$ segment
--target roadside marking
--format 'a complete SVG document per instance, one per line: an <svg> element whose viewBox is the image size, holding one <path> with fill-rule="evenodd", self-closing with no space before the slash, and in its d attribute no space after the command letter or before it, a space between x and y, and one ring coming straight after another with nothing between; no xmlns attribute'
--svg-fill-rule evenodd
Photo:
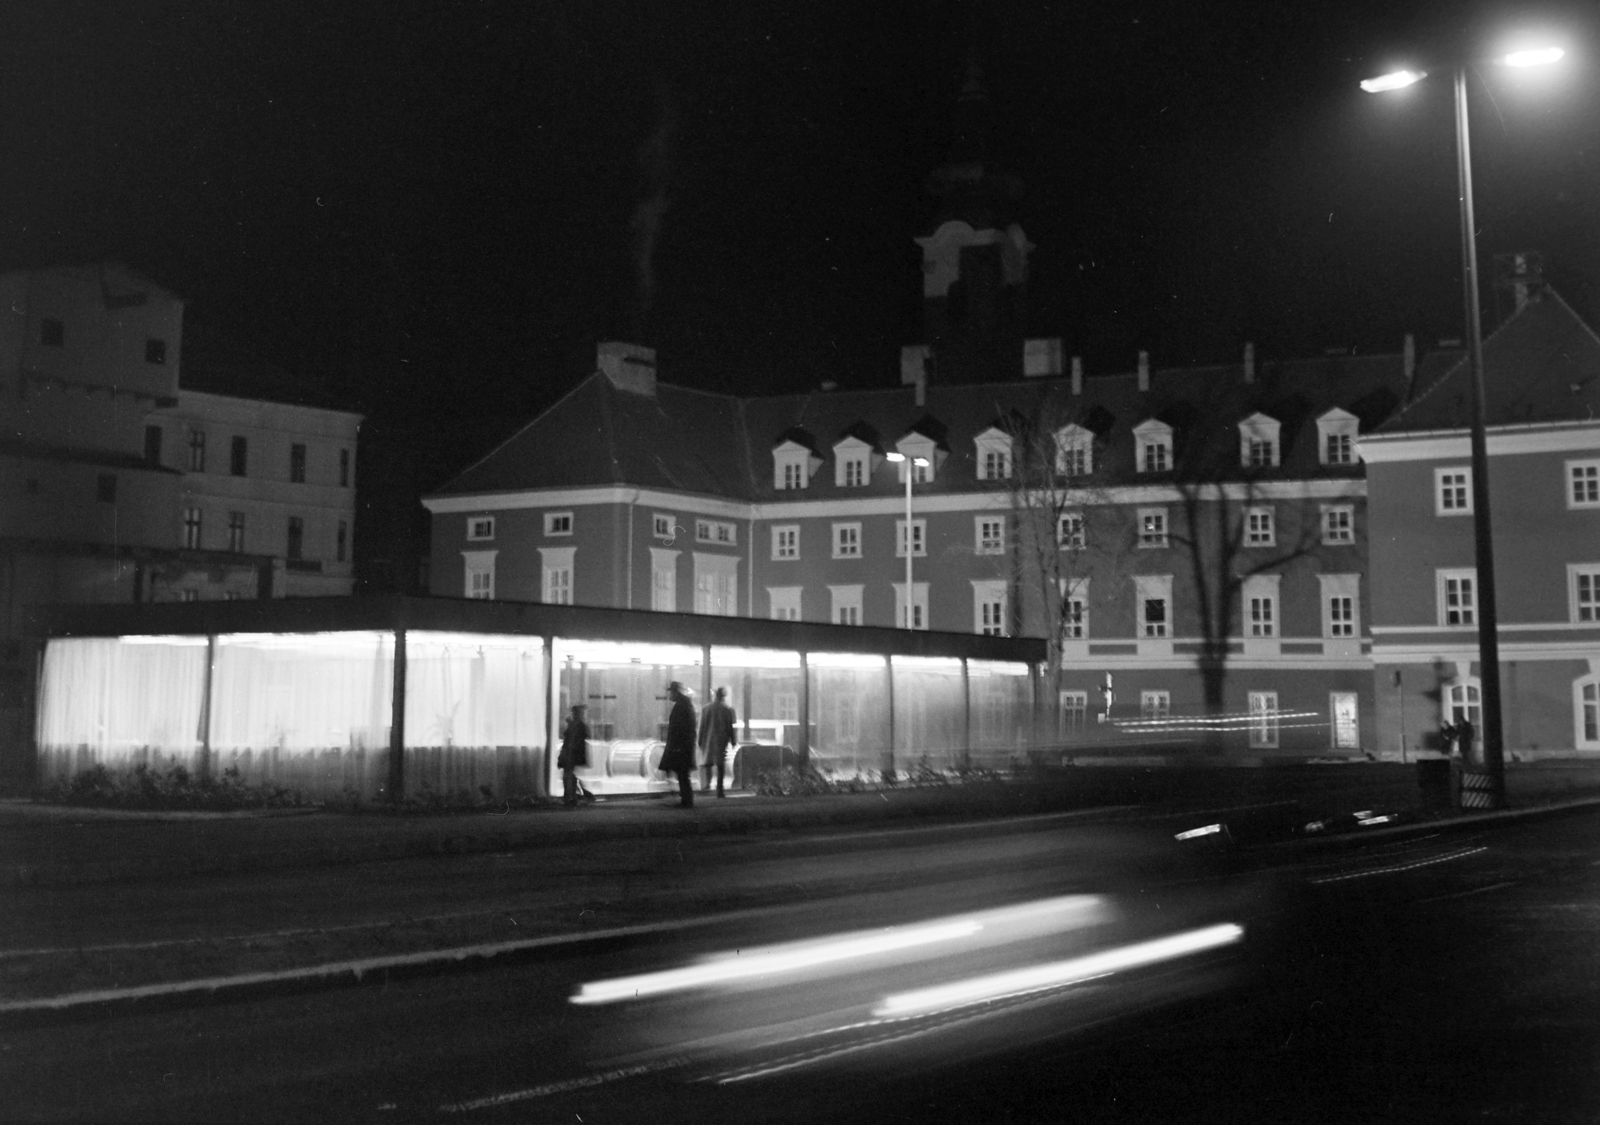
<svg viewBox="0 0 1600 1125"><path fill-rule="evenodd" d="M636 1065L481 1098L465 1102L441 1105L439 1112L460 1113L495 1107L519 1101L549 1096L577 1089L596 1086L657 1071L676 1068L685 1064L689 1060L681 1058L670 1058L659 1062Z"/></svg>
<svg viewBox="0 0 1600 1125"><path fill-rule="evenodd" d="M1416 900L1418 904L1441 901L1485 893L1518 885L1517 880L1500 882L1485 886L1467 890L1438 895Z"/></svg>
<svg viewBox="0 0 1600 1125"><path fill-rule="evenodd" d="M1486 846L1476 846L1470 848L1462 849L1432 858L1408 863L1370 869L1332 876L1327 876L1310 880L1311 884L1328 884L1379 875L1407 871L1464 857L1486 851Z"/></svg>

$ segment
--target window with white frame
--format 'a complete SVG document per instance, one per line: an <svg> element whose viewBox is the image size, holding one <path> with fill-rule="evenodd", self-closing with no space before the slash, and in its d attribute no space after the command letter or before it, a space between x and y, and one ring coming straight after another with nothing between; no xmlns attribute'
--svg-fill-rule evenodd
<svg viewBox="0 0 1600 1125"><path fill-rule="evenodd" d="M1006 614L1007 606L1007 594L1006 583L1002 580L973 580L974 600L974 632L985 635L1007 636Z"/></svg>
<svg viewBox="0 0 1600 1125"><path fill-rule="evenodd" d="M1133 429L1137 452L1137 470L1142 473L1158 473L1168 471L1172 466L1172 427L1155 419L1149 419Z"/></svg>
<svg viewBox="0 0 1600 1125"><path fill-rule="evenodd" d="M798 692L773 692L772 698L773 716L778 721L791 723L798 722Z"/></svg>
<svg viewBox="0 0 1600 1125"><path fill-rule="evenodd" d="M1318 574L1321 598L1323 637L1333 639L1352 639L1358 636L1359 624L1359 574Z"/></svg>
<svg viewBox="0 0 1600 1125"><path fill-rule="evenodd" d="M807 488L813 465L814 455L811 450L793 441L786 441L773 449L774 471L774 488L780 490L794 490Z"/></svg>
<svg viewBox="0 0 1600 1125"><path fill-rule="evenodd" d="M772 544L771 557L775 560L795 560L799 558L799 525L778 525L771 529Z"/></svg>
<svg viewBox="0 0 1600 1125"><path fill-rule="evenodd" d="M911 542L911 552L914 557L924 557L926 553L926 521L922 519L913 519L910 526ZM896 557L906 557L906 520L896 520L895 527Z"/></svg>
<svg viewBox="0 0 1600 1125"><path fill-rule="evenodd" d="M1568 486L1567 495L1567 506L1572 509L1600 508L1600 460L1567 461L1566 466Z"/></svg>
<svg viewBox="0 0 1600 1125"><path fill-rule="evenodd" d="M858 558L862 556L861 537L861 524L857 521L832 524L832 557L837 558Z"/></svg>
<svg viewBox="0 0 1600 1125"><path fill-rule="evenodd" d="M911 618L908 624L906 614L905 583L893 583L895 602L895 619L897 627L923 631L928 629L928 598L929 584L925 582L914 582L910 612Z"/></svg>
<svg viewBox="0 0 1600 1125"><path fill-rule="evenodd" d="M650 548L652 566L651 609L658 612L677 612L677 575L679 551L660 548Z"/></svg>
<svg viewBox="0 0 1600 1125"><path fill-rule="evenodd" d="M726 616L738 616L737 571L739 558L734 556L693 552L695 613L700 614Z"/></svg>
<svg viewBox="0 0 1600 1125"><path fill-rule="evenodd" d="M859 585L829 586L831 601L830 621L836 624L847 625L859 625L863 624L862 611L862 595L863 587Z"/></svg>
<svg viewBox="0 0 1600 1125"><path fill-rule="evenodd" d="M1581 624L1600 623L1600 562L1599 563L1569 564L1569 618L1571 622Z"/></svg>
<svg viewBox="0 0 1600 1125"><path fill-rule="evenodd" d="M467 540L472 541L492 540L495 536L495 516L476 516L467 518Z"/></svg>
<svg viewBox="0 0 1600 1125"><path fill-rule="evenodd" d="M733 523L706 519L696 519L696 542L733 546L737 544L736 527Z"/></svg>
<svg viewBox="0 0 1600 1125"><path fill-rule="evenodd" d="M1085 428L1072 423L1055 432L1057 474L1066 477L1078 477L1091 475L1093 471L1093 433Z"/></svg>
<svg viewBox="0 0 1600 1125"><path fill-rule="evenodd" d="M1166 690L1142 690L1140 694L1140 716L1146 720L1161 720L1169 718L1171 713L1171 703L1170 692Z"/></svg>
<svg viewBox="0 0 1600 1125"><path fill-rule="evenodd" d="M1279 744L1279 711L1278 696L1276 692L1248 692L1249 728L1249 746L1254 749L1268 749L1277 748Z"/></svg>
<svg viewBox="0 0 1600 1125"><path fill-rule="evenodd" d="M1086 691L1064 690L1059 693L1059 726L1058 733L1062 736L1082 735L1087 730L1088 696Z"/></svg>
<svg viewBox="0 0 1600 1125"><path fill-rule="evenodd" d="M990 427L975 438L977 479L989 481L1005 480L1011 476L1011 437L997 427Z"/></svg>
<svg viewBox="0 0 1600 1125"><path fill-rule="evenodd" d="M1356 440L1359 434L1359 420L1353 415L1341 409L1334 408L1317 419L1319 435L1319 463L1328 466L1353 465L1356 461Z"/></svg>
<svg viewBox="0 0 1600 1125"><path fill-rule="evenodd" d="M1067 550L1083 550L1086 546L1086 530L1083 512L1062 512L1057 521L1057 541L1060 548Z"/></svg>
<svg viewBox="0 0 1600 1125"><path fill-rule="evenodd" d="M1246 508L1245 545L1252 547L1270 547L1275 545L1275 510L1269 506L1256 506Z"/></svg>
<svg viewBox="0 0 1600 1125"><path fill-rule="evenodd" d="M1324 545L1334 545L1351 544L1355 541L1354 526L1354 507L1350 505L1323 505L1321 509L1322 521L1322 541Z"/></svg>
<svg viewBox="0 0 1600 1125"><path fill-rule="evenodd" d="M1173 635L1172 622L1172 575L1143 575L1134 577L1135 587L1138 636L1152 639L1169 638Z"/></svg>
<svg viewBox="0 0 1600 1125"><path fill-rule="evenodd" d="M1245 636L1253 638L1271 638L1279 635L1278 614L1280 575L1254 575L1244 581L1242 595Z"/></svg>
<svg viewBox="0 0 1600 1125"><path fill-rule="evenodd" d="M495 595L495 558L498 552L494 550L486 551L462 551L464 566L464 596L471 599L493 599Z"/></svg>
<svg viewBox="0 0 1600 1125"><path fill-rule="evenodd" d="M843 487L863 487L866 483L866 456L850 457L842 463Z"/></svg>
<svg viewBox="0 0 1600 1125"><path fill-rule="evenodd" d="M1005 521L1003 517L981 515L974 518L975 528L975 553L982 555L1004 554L1006 548L1005 533Z"/></svg>
<svg viewBox="0 0 1600 1125"><path fill-rule="evenodd" d="M1573 690L1576 745L1578 749L1595 750L1600 749L1600 675L1589 675L1574 682Z"/></svg>
<svg viewBox="0 0 1600 1125"><path fill-rule="evenodd" d="M801 605L802 587L769 587L770 617L774 620L784 620L797 621L801 619Z"/></svg>
<svg viewBox="0 0 1600 1125"><path fill-rule="evenodd" d="M199 549L202 545L202 510L198 507L186 507L184 513L184 546L189 549Z"/></svg>
<svg viewBox="0 0 1600 1125"><path fill-rule="evenodd" d="M1476 735L1483 730L1481 715L1481 684L1477 677L1458 678L1445 685L1441 698L1444 721L1455 725L1464 720L1471 724Z"/></svg>
<svg viewBox="0 0 1600 1125"><path fill-rule="evenodd" d="M549 536L568 536L573 534L573 512L548 512L544 514L544 535Z"/></svg>
<svg viewBox="0 0 1600 1125"><path fill-rule="evenodd" d="M1470 467L1443 467L1435 470L1435 486L1436 514L1441 516L1468 515L1472 514Z"/></svg>
<svg viewBox="0 0 1600 1125"><path fill-rule="evenodd" d="M855 488L864 487L869 483L874 452L871 445L857 437L846 437L833 445L834 465L834 482L837 487Z"/></svg>
<svg viewBox="0 0 1600 1125"><path fill-rule="evenodd" d="M1139 508L1136 514L1138 529L1138 547L1143 548L1164 548L1169 545L1167 512L1165 508Z"/></svg>
<svg viewBox="0 0 1600 1125"><path fill-rule="evenodd" d="M1240 422L1241 464L1244 468L1261 469L1277 466L1279 462L1279 445L1280 423L1266 415L1258 412Z"/></svg>
<svg viewBox="0 0 1600 1125"><path fill-rule="evenodd" d="M652 514L652 537L670 541L676 539L676 518L674 514L657 512Z"/></svg>
<svg viewBox="0 0 1600 1125"><path fill-rule="evenodd" d="M1476 624L1476 573L1474 569L1442 569L1437 571L1438 619L1441 626L1470 626Z"/></svg>
<svg viewBox="0 0 1600 1125"><path fill-rule="evenodd" d="M540 548L542 577L542 601L547 604L573 604L573 583L575 548Z"/></svg>
<svg viewBox="0 0 1600 1125"><path fill-rule="evenodd" d="M1089 578L1074 579L1059 579L1062 594L1061 612L1062 640L1080 640L1089 638Z"/></svg>

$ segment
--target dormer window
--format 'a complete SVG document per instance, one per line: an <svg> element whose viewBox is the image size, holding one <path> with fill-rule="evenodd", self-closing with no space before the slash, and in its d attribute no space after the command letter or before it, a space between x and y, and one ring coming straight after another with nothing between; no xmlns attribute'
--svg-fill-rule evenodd
<svg viewBox="0 0 1600 1125"><path fill-rule="evenodd" d="M1056 469L1058 474L1065 477L1076 477L1087 476L1093 473L1093 433L1085 428L1072 423L1058 430L1055 435L1056 453Z"/></svg>
<svg viewBox="0 0 1600 1125"><path fill-rule="evenodd" d="M1356 465L1356 442L1359 435L1359 420L1353 415L1336 407L1317 419L1319 435L1319 461L1321 465L1336 466Z"/></svg>
<svg viewBox="0 0 1600 1125"><path fill-rule="evenodd" d="M1173 462L1172 449L1173 432L1171 427L1155 419L1150 419L1134 428L1137 456L1137 471L1141 473L1161 473L1170 471Z"/></svg>
<svg viewBox="0 0 1600 1125"><path fill-rule="evenodd" d="M902 457L897 466L899 482L905 483L907 471L914 471L913 482L918 484L931 482L947 454L937 446L933 439L917 431L912 431L896 442L896 450Z"/></svg>
<svg viewBox="0 0 1600 1125"><path fill-rule="evenodd" d="M1279 445L1280 423L1267 415L1257 412L1239 423L1241 458L1241 466L1248 469L1264 469L1278 466L1280 462Z"/></svg>
<svg viewBox="0 0 1600 1125"><path fill-rule="evenodd" d="M812 475L821 464L821 459L808 447L794 440L784 440L773 449L774 473L774 488L778 490L793 490L806 488Z"/></svg>
<svg viewBox="0 0 1600 1125"><path fill-rule="evenodd" d="M1012 468L1011 437L998 427L990 427L976 437L977 479L989 481L1010 479Z"/></svg>

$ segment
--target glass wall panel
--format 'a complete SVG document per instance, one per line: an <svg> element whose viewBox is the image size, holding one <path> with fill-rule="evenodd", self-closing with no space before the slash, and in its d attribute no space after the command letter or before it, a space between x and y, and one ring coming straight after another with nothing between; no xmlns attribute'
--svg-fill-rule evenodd
<svg viewBox="0 0 1600 1125"><path fill-rule="evenodd" d="M1009 767L1014 759L1023 759L1030 746L1033 692L1029 665L1023 663L979 661L973 660L968 664L972 712L972 748L971 763L975 768L1002 769Z"/></svg>
<svg viewBox="0 0 1600 1125"><path fill-rule="evenodd" d="M410 631L406 633L405 763L404 772L406 791L415 794L427 789L436 793L502 797L537 795L548 734L544 643L541 637Z"/></svg>
<svg viewBox="0 0 1600 1125"><path fill-rule="evenodd" d="M753 788L761 774L798 764L801 681L799 652L715 646L711 650L712 686L727 688L729 704L737 711L739 748L728 763L729 784L742 788Z"/></svg>
<svg viewBox="0 0 1600 1125"><path fill-rule="evenodd" d="M666 779L658 770L670 707L666 686L675 679L693 692L697 726L700 707L703 651L699 646L637 643L593 642L556 638L553 643L558 699L554 730L562 729L573 702L586 703L590 739L588 768L576 771L587 789L598 794L676 791L676 781Z"/></svg>
<svg viewBox="0 0 1600 1125"><path fill-rule="evenodd" d="M138 765L163 766L173 760L193 770L198 764L207 649L205 637L152 636L113 638L56 638L46 643L36 729L40 779L65 779L98 763L114 770Z"/></svg>
<svg viewBox="0 0 1600 1125"><path fill-rule="evenodd" d="M855 654L807 653L809 716L814 732L811 749L812 763L822 770L847 777L859 775L874 780L891 767L903 769L902 763L893 763L889 736L888 677L887 660L884 656Z"/></svg>
<svg viewBox="0 0 1600 1125"><path fill-rule="evenodd" d="M891 661L894 678L894 731L896 760L902 770L911 770L921 766L942 771L954 770L966 764L966 710L961 660L953 658L925 658L896 655Z"/></svg>
<svg viewBox="0 0 1600 1125"><path fill-rule="evenodd" d="M364 631L308 634L227 634L218 636L213 684L212 749L215 769L237 768L245 780L291 786L311 796L334 796L347 789L367 799L379 795L387 783L393 676L393 635Z"/></svg>

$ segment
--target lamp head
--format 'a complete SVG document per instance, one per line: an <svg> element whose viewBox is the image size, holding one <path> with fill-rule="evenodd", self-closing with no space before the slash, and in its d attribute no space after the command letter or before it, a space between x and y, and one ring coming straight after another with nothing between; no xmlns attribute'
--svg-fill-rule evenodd
<svg viewBox="0 0 1600 1125"><path fill-rule="evenodd" d="M1561 47L1544 47L1540 48L1518 50L1507 54L1499 60L1503 65L1520 68L1552 64L1560 60L1566 54Z"/></svg>
<svg viewBox="0 0 1600 1125"><path fill-rule="evenodd" d="M885 459L893 463L899 463L906 460L905 454L895 451L891 451L884 454Z"/></svg>
<svg viewBox="0 0 1600 1125"><path fill-rule="evenodd" d="M1362 80L1359 85L1363 91L1370 93L1380 93L1404 88L1419 82L1427 76L1427 71L1403 69L1372 78Z"/></svg>

